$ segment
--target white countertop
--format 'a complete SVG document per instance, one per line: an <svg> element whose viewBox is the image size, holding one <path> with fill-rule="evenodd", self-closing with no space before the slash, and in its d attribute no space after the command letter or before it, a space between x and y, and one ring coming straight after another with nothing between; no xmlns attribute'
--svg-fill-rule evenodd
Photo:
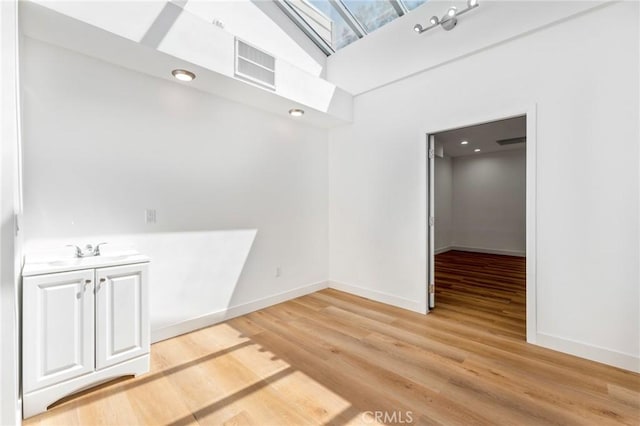
<svg viewBox="0 0 640 426"><path fill-rule="evenodd" d="M65 256L61 256L57 254L51 255L36 254L25 256L25 263L22 272L22 276L30 276L95 268L107 267L131 264L150 262L150 258L137 252L132 250L127 251L113 252L103 255L80 258Z"/></svg>

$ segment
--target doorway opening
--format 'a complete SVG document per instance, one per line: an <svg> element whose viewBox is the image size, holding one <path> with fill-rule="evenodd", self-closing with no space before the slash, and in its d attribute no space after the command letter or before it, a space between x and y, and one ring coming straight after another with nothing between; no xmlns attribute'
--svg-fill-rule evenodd
<svg viewBox="0 0 640 426"><path fill-rule="evenodd" d="M495 328L495 333L508 333L534 343L535 336L535 286L534 278L529 283L534 267L534 200L533 193L535 176L533 167L535 137L531 114L527 113L458 127L427 132L427 307L430 312L440 306L446 307L447 312L465 312L477 316L479 322Z"/></svg>

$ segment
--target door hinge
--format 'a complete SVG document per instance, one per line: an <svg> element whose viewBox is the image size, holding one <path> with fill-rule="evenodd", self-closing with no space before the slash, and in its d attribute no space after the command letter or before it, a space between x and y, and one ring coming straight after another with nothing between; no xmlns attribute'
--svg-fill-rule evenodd
<svg viewBox="0 0 640 426"><path fill-rule="evenodd" d="M430 216L429 219L429 226L434 226L434 224L435 220L433 216Z"/></svg>
<svg viewBox="0 0 640 426"><path fill-rule="evenodd" d="M433 159L435 154L433 147L431 150L430 148L428 154L429 158L429 159Z"/></svg>
<svg viewBox="0 0 640 426"><path fill-rule="evenodd" d="M430 294L434 294L435 292L435 286L434 284L430 284L429 287L429 292Z"/></svg>

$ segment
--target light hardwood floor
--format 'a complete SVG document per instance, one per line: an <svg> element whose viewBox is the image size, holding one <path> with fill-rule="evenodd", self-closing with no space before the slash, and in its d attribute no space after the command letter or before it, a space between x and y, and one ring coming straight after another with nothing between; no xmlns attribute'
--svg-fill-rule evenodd
<svg viewBox="0 0 640 426"><path fill-rule="evenodd" d="M164 425L231 425L396 424L481 424L540 425L555 424L640 424L640 375L526 344L525 327L524 259L511 257L451 252L437 256L437 308L426 317L333 290L325 290L153 345L151 372L138 378L122 380L70 399L44 414L25 421L25 425Z"/></svg>

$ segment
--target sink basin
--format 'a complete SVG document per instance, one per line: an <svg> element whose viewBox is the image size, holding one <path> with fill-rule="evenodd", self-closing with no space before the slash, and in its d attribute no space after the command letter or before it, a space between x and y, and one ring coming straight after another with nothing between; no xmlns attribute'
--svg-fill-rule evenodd
<svg viewBox="0 0 640 426"><path fill-rule="evenodd" d="M51 261L47 263L53 266L72 266L79 265L83 263L91 263L110 262L123 260L130 256L126 255L106 255L104 256L100 255L98 256L92 256L80 258L66 259Z"/></svg>
<svg viewBox="0 0 640 426"><path fill-rule="evenodd" d="M23 276L30 276L51 273L66 272L84 269L88 269L119 266L126 264L131 264L147 262L150 260L147 256L142 255L135 250L126 250L114 251L95 256L91 256L79 258L66 255L61 257L54 254L37 255L27 256L25 262L22 273Z"/></svg>

